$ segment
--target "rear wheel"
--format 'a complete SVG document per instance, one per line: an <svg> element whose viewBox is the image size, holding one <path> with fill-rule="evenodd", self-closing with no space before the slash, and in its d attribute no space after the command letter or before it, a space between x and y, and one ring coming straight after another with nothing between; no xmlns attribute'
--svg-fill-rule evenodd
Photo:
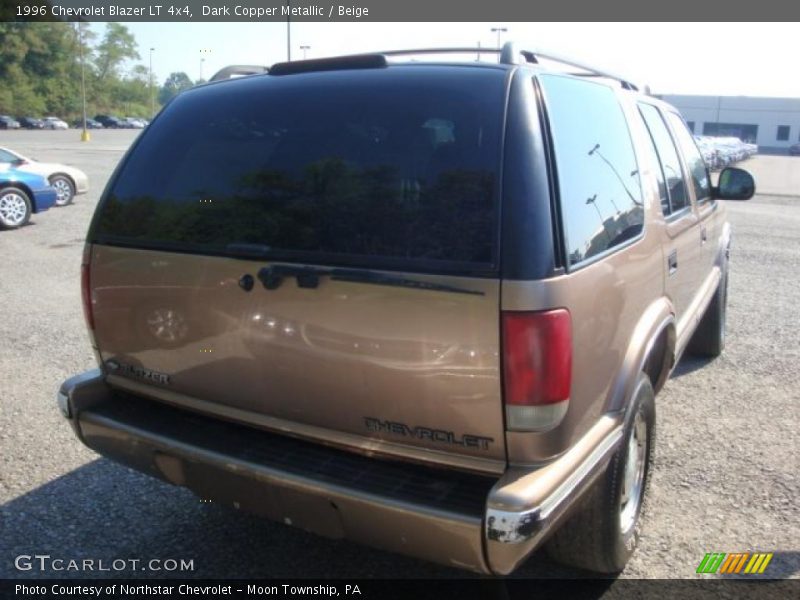
<svg viewBox="0 0 800 600"><path fill-rule="evenodd" d="M579 510L554 535L545 547L549 555L563 564L600 573L618 573L623 569L638 544L641 528L640 524L655 440L655 414L654 391L648 376L640 372L636 385L633 401L625 422L622 440L605 473L592 487Z"/></svg>
<svg viewBox="0 0 800 600"><path fill-rule="evenodd" d="M49 179L50 184L57 192L56 206L65 206L69 204L73 201L75 194L75 188L71 180L66 175L54 175Z"/></svg>
<svg viewBox="0 0 800 600"><path fill-rule="evenodd" d="M726 331L727 293L728 275L724 270L718 287L689 344L688 350L692 355L714 358L720 355L724 351Z"/></svg>
<svg viewBox="0 0 800 600"><path fill-rule="evenodd" d="M0 229L15 229L25 224L29 221L32 211L32 204L30 199L26 193L20 189L12 187L8 187L0 190Z"/></svg>

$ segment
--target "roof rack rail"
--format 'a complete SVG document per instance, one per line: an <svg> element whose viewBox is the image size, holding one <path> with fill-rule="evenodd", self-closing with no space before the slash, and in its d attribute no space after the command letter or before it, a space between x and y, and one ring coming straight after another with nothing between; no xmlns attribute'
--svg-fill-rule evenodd
<svg viewBox="0 0 800 600"><path fill-rule="evenodd" d="M547 51L522 49L518 51L526 61L530 63L538 64L540 58L556 62L579 69L586 72L585 74L576 74L585 76L606 78L618 81L624 89L638 91L639 87L626 78L620 76L607 71L603 71L579 61ZM508 42L504 45L501 57L501 62L507 62L503 59L509 58L507 64L519 64L516 60L517 52L514 42Z"/></svg>
<svg viewBox="0 0 800 600"><path fill-rule="evenodd" d="M519 49L515 42L509 41L504 44L502 48L469 47L428 48L375 52L387 56L397 56L421 54L474 53L500 54L500 63L511 65L526 63L538 64L540 58L563 64L587 72L579 75L608 78L618 81L624 89L638 91L639 87L628 79L607 71L603 71L579 61L547 51Z"/></svg>
<svg viewBox="0 0 800 600"><path fill-rule="evenodd" d="M389 56L397 56L421 54L435 54L464 53L500 53L499 49L492 48L470 47L446 47L444 48L427 48L400 50L392 50L375 52L374 54Z"/></svg>
<svg viewBox="0 0 800 600"><path fill-rule="evenodd" d="M269 67L258 65L231 65L218 71L209 81L212 82L225 80L240 76L245 76L265 73L269 72Z"/></svg>

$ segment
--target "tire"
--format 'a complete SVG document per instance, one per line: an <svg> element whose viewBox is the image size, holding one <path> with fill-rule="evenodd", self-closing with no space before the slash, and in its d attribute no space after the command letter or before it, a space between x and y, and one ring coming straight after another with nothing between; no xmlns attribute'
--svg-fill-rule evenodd
<svg viewBox="0 0 800 600"><path fill-rule="evenodd" d="M655 411L654 392L648 375L640 373L637 380L632 402L626 418L619 448L611 459L605 473L594 483L577 512L571 516L546 544L545 549L552 558L563 564L597 573L612 574L621 572L638 545L641 529L641 522L655 443Z"/></svg>
<svg viewBox="0 0 800 600"><path fill-rule="evenodd" d="M13 187L7 187L0 190L0 229L4 229L9 230L18 228L28 223L32 213L32 203L30 198L23 190Z"/></svg>
<svg viewBox="0 0 800 600"><path fill-rule="evenodd" d="M690 341L688 348L689 353L696 356L712 358L718 357L723 351L725 346L728 281L727 269L725 270L719 283L714 295Z"/></svg>
<svg viewBox="0 0 800 600"><path fill-rule="evenodd" d="M68 205L73 202L75 195L75 187L71 180L65 175L57 174L50 177L49 181L50 185L56 189L57 197L55 205L59 207Z"/></svg>

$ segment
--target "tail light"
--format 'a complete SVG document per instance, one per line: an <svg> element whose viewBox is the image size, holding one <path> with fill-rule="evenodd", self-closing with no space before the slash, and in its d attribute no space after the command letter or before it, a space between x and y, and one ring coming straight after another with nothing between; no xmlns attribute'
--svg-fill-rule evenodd
<svg viewBox="0 0 800 600"><path fill-rule="evenodd" d="M507 426L510 430L533 431L545 431L553 428L560 423L567 411L571 391L572 351L571 315L565 308L541 312L502 312L504 394Z"/></svg>
<svg viewBox="0 0 800 600"><path fill-rule="evenodd" d="M90 283L91 244L86 244L84 248L81 267L81 283L82 299L85 321L91 333L95 329Z"/></svg>

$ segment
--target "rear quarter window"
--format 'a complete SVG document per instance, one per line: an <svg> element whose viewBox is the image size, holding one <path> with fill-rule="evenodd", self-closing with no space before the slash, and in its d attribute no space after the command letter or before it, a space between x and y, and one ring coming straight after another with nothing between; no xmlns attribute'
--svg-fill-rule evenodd
<svg viewBox="0 0 800 600"><path fill-rule="evenodd" d="M576 265L637 237L643 230L643 202L638 166L626 120L614 91L605 85L564 76L547 74L538 76L544 93L554 151L561 208L566 234L569 265Z"/></svg>
<svg viewBox="0 0 800 600"><path fill-rule="evenodd" d="M131 243L144 246L224 254L231 244L258 244L269 248L276 257L304 259L309 262L379 266L425 266L431 269L494 268L497 251L497 191L504 107L505 73L498 69L476 68L440 69L421 67L247 78L189 91L176 99L150 127L127 160L99 210L93 231L98 241Z"/></svg>

